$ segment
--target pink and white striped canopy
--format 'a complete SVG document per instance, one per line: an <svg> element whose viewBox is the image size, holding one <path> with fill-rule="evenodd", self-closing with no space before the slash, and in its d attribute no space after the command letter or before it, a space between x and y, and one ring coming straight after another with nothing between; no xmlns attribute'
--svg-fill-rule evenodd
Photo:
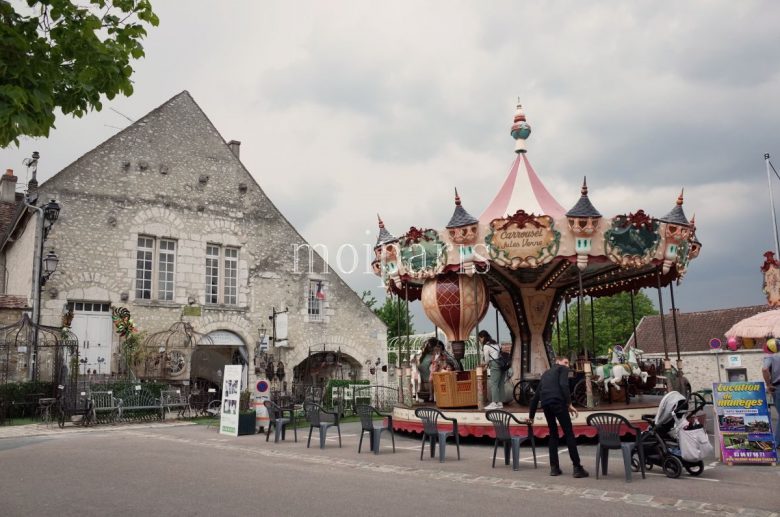
<svg viewBox="0 0 780 517"><path fill-rule="evenodd" d="M556 218L563 217L566 211L553 197L543 184L535 172L528 159L526 153L518 153L507 177L497 195L479 218L480 222L487 223L494 219L511 215L522 208L526 213L543 214Z"/></svg>

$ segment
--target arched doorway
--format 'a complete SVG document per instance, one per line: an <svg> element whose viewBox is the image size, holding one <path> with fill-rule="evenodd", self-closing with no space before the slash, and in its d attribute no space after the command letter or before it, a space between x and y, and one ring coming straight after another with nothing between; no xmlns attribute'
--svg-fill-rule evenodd
<svg viewBox="0 0 780 517"><path fill-rule="evenodd" d="M293 369L294 379L295 384L324 387L330 379L346 380L357 380L361 378L362 367L361 363L352 357L340 351L320 351L313 352Z"/></svg>
<svg viewBox="0 0 780 517"><path fill-rule="evenodd" d="M218 330L209 333L201 343L197 344L192 354L191 362L190 375L192 386L203 389L216 388L217 392L221 392L223 371L225 365L234 365L239 364L245 367L242 382L242 389L247 386L248 351L246 345L240 336L227 330Z"/></svg>

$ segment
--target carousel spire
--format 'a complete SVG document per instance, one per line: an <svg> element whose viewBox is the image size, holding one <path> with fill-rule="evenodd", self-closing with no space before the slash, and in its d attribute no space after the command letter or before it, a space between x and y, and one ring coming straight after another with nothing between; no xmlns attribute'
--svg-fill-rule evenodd
<svg viewBox="0 0 780 517"><path fill-rule="evenodd" d="M584 177L581 189L581 197L575 206L566 213L566 217L589 218L595 219L603 217L593 205L589 199L588 194L588 189L586 181L586 177Z"/></svg>
<svg viewBox="0 0 780 517"><path fill-rule="evenodd" d="M661 222L674 224L677 225L690 226L690 223L686 217L682 208L684 199L684 190L683 188L676 202L676 206L668 213L666 215L659 219Z"/></svg>
<svg viewBox="0 0 780 517"><path fill-rule="evenodd" d="M451 218L446 227L448 229L474 225L478 224L478 220L471 215L462 207L460 198L456 187L455 192L455 209Z"/></svg>
<svg viewBox="0 0 780 517"><path fill-rule="evenodd" d="M380 246L397 240L385 227L384 223L379 214L377 214L379 230L379 234L377 240L376 246Z"/></svg>
<svg viewBox="0 0 780 517"><path fill-rule="evenodd" d="M519 97L513 124L510 133L516 142L515 153L526 153L525 141L531 133L531 128L526 119L522 105L519 102Z"/></svg>

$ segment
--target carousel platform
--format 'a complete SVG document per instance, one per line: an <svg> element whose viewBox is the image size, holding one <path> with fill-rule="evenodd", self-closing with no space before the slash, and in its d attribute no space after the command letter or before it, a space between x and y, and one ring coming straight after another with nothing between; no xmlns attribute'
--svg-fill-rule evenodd
<svg viewBox="0 0 780 517"><path fill-rule="evenodd" d="M587 425L586 420L589 414L600 412L607 412L619 414L627 418L632 425L646 430L647 424L640 418L647 413L655 415L661 396L644 395L641 399L633 399L628 405L624 402L601 403L597 408L591 409L578 408L578 416L572 421L574 432L577 437L595 437L596 433L595 429ZM441 409L445 416L457 419L460 436L486 437L495 438L494 426L485 418L485 411L474 407L459 409ZM421 421L414 414L414 410L419 407L437 407L432 403L423 403L411 407L396 405L393 410L393 428L397 431L414 432L421 433L423 429ZM534 433L536 437L543 438L549 434L545 417L541 410L537 410L534 423ZM503 409L513 414L520 420L528 419L529 407L513 403L505 404ZM443 422L439 425L444 429L450 424ZM525 427L519 427L524 431Z"/></svg>

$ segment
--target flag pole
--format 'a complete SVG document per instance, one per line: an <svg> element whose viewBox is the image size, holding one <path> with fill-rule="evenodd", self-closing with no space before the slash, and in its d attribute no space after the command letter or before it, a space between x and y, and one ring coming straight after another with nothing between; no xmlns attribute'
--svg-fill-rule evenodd
<svg viewBox="0 0 780 517"><path fill-rule="evenodd" d="M775 247L775 256L780 258L780 239L778 236L778 229L773 197L772 184L770 170L771 169L770 156L767 152L764 156L766 167L769 190L770 203L774 233Z"/></svg>

